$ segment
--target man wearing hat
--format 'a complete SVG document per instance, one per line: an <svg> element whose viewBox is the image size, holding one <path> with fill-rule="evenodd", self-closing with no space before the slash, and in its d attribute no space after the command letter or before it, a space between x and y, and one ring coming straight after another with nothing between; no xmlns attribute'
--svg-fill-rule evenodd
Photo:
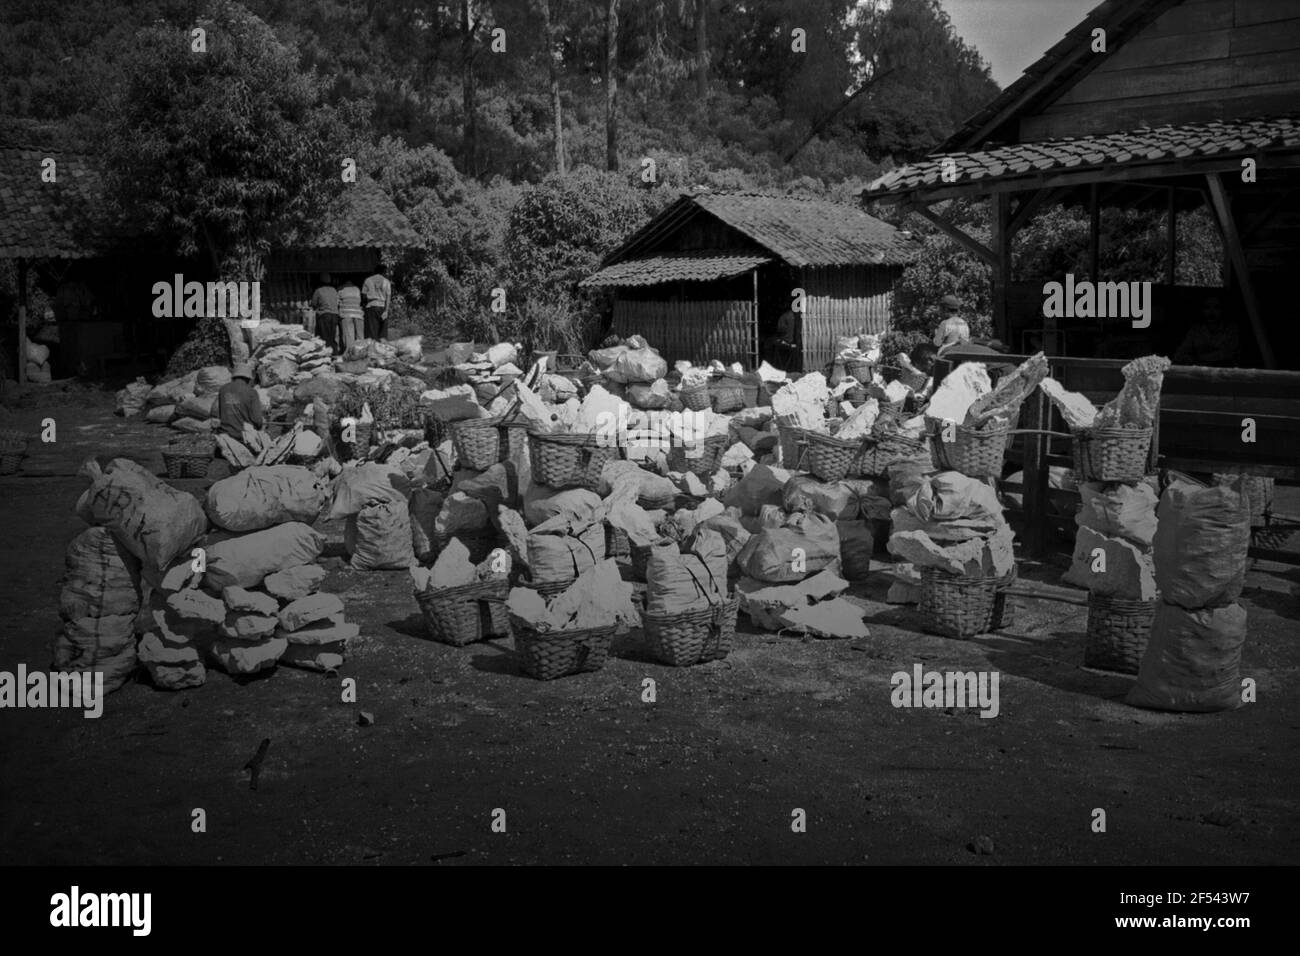
<svg viewBox="0 0 1300 956"><path fill-rule="evenodd" d="M945 352L969 342L971 335L969 324L961 314L961 301L954 295L949 294L940 299L940 306L943 317L937 326L934 335L933 342L941 357Z"/></svg>
<svg viewBox="0 0 1300 956"><path fill-rule="evenodd" d="M263 410L257 391L252 385L252 368L248 362L237 362L232 369L232 380L219 389L217 407L222 431L229 436L242 441L244 423L248 423L260 430L263 424Z"/></svg>

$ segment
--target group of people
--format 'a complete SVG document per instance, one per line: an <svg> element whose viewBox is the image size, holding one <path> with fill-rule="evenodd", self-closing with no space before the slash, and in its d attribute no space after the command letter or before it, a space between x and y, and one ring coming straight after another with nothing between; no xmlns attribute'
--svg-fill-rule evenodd
<svg viewBox="0 0 1300 956"><path fill-rule="evenodd" d="M391 284L386 274L386 267L381 263L359 288L350 277L345 277L340 285L335 287L328 272L321 275L320 284L312 294L309 305L315 316L315 334L329 345L335 354L341 354L354 342L361 339L384 340L387 336L387 323L391 294Z"/></svg>

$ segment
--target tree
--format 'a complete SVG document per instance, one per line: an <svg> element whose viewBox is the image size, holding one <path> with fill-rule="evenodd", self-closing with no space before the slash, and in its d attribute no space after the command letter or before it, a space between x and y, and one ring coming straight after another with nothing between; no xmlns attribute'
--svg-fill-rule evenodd
<svg viewBox="0 0 1300 956"><path fill-rule="evenodd" d="M708 49L707 12L707 0L695 0L695 49L696 93L699 100L704 101L708 94Z"/></svg>
<svg viewBox="0 0 1300 956"><path fill-rule="evenodd" d="M556 32L553 12L558 13L561 0L538 0L543 22L543 35L545 39L553 124L555 171L563 177L566 170L563 133L563 119L560 80L563 64L563 45Z"/></svg>
<svg viewBox="0 0 1300 956"><path fill-rule="evenodd" d="M605 79L606 155L606 168L610 171L617 171L619 167L617 125L617 79L618 21L619 0L606 0L606 38Z"/></svg>
<svg viewBox="0 0 1300 956"><path fill-rule="evenodd" d="M316 81L297 70L298 51L282 43L265 23L231 0L215 0L196 24L158 24L139 30L121 65L121 80L111 97L99 144L110 194L118 205L141 217L143 227L171 241L181 256L207 253L214 273L228 279L261 279L263 258L274 241L288 245L341 188L341 157L326 145L341 141L330 112L320 107ZM194 52L190 26L205 29L206 52Z"/></svg>

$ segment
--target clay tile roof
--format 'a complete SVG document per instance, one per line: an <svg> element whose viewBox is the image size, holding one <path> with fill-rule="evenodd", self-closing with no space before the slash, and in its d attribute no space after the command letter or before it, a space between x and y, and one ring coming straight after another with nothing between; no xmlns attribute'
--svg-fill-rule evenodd
<svg viewBox="0 0 1300 956"><path fill-rule="evenodd" d="M579 286L592 287L639 286L678 281L708 281L742 274L771 260L770 256L733 254L717 252L694 252L650 256L626 260L605 267L580 282Z"/></svg>
<svg viewBox="0 0 1300 956"><path fill-rule="evenodd" d="M421 242L419 234L378 184L367 177L360 176L356 183L345 185L343 192L323 218L323 224L319 230L294 244L298 248L348 248L371 247L390 248L419 246Z"/></svg>
<svg viewBox="0 0 1300 956"><path fill-rule="evenodd" d="M873 181L863 193L866 200L928 187L947 185L942 177L946 163L953 163L957 175L951 186L974 180L1011 179L1043 171L1110 167L1187 158L1193 156L1227 158L1239 153L1257 156L1262 150L1293 151L1300 147L1300 116L1271 117L1130 130L1087 137L1004 146L980 151L937 154L920 162L896 168Z"/></svg>

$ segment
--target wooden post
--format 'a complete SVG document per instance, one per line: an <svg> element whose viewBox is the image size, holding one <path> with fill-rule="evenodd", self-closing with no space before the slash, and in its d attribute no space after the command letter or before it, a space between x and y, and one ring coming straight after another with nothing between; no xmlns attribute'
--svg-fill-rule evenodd
<svg viewBox="0 0 1300 956"><path fill-rule="evenodd" d="M1175 191L1171 186L1167 191L1167 236L1165 274L1166 285L1173 286L1176 282L1176 249L1177 237Z"/></svg>
<svg viewBox="0 0 1300 956"><path fill-rule="evenodd" d="M752 272L752 283L753 291L751 321L753 364L752 368L756 370L760 363L759 347L758 310L758 271L756 267Z"/></svg>
<svg viewBox="0 0 1300 956"><path fill-rule="evenodd" d="M1089 189L1089 277L1094 283L1098 281L1099 276L1100 219L1099 184L1093 181Z"/></svg>
<svg viewBox="0 0 1300 956"><path fill-rule="evenodd" d="M17 261L18 301L18 337L17 376L20 386L27 384L26 363L27 311L28 307L27 284L27 260L20 256Z"/></svg>
<svg viewBox="0 0 1300 956"><path fill-rule="evenodd" d="M1276 362L1262 318L1243 249L1241 245L1227 192L1219 173L1207 173L1206 177L1213 208L1219 223L1224 242L1260 352L1261 357L1267 369L1276 369Z"/></svg>
<svg viewBox="0 0 1300 956"><path fill-rule="evenodd" d="M1015 347L1009 340L1008 298L1012 275L1011 264L1011 233L1010 193L999 193L994 195L994 215L992 219L992 231L991 242L996 259L992 274L992 308L995 333L1000 340L1014 351Z"/></svg>
<svg viewBox="0 0 1300 956"><path fill-rule="evenodd" d="M1024 427L1032 431L1024 435L1023 486L1023 512L1025 543L1031 556L1037 558L1045 554L1048 546L1046 512L1048 501L1048 467L1045 460L1044 447L1046 437L1038 432L1048 427L1047 423L1050 418L1045 409L1047 399L1041 389L1036 389L1027 400L1027 421Z"/></svg>

